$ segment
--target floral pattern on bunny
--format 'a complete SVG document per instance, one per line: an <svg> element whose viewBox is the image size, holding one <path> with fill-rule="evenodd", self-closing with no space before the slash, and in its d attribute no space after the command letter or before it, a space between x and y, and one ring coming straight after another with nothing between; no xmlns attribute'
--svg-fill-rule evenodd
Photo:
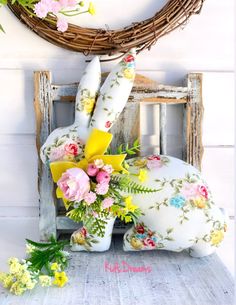
<svg viewBox="0 0 236 305"><path fill-rule="evenodd" d="M220 209L216 207L212 199L209 189L198 171L193 167L182 161L172 157L154 155L129 160L130 171L134 173L131 178L138 182L138 178L148 187L158 189L157 193L141 195L133 194L133 202L142 209L143 214L138 221L139 229L135 226L126 232L124 236L124 249L131 251L157 249L180 251L188 248L191 256L204 256L212 253L222 240L226 226L225 217ZM88 65L80 83L76 97L75 116L75 122L70 126L54 130L50 135L41 149L41 158L44 163L70 158L74 161L79 161L83 156L84 145L92 128L108 131L121 113L128 99L134 80L134 50L131 50L111 72L100 89L100 65L97 57ZM105 236L103 238L95 236L91 238L97 242L90 242L89 235L83 235L84 231L78 231L71 239L72 250L105 251L110 247L112 228L116 218L111 218L107 223ZM144 231L143 236L137 235L139 230L141 225Z"/></svg>

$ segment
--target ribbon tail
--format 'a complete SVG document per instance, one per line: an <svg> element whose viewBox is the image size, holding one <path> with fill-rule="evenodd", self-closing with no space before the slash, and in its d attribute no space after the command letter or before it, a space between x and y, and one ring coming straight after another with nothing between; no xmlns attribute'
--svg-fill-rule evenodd
<svg viewBox="0 0 236 305"><path fill-rule="evenodd" d="M109 133L97 129L93 129L91 132L89 137L85 146L85 157L88 161L89 160L94 157L92 156L102 155L105 153L111 142L113 137L113 135Z"/></svg>

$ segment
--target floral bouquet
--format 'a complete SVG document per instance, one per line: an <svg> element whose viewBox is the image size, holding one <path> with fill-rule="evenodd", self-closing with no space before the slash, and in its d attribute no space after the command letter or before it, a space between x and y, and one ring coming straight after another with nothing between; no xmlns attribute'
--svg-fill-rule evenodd
<svg viewBox="0 0 236 305"><path fill-rule="evenodd" d="M112 138L112 134L95 129L93 129L85 146L84 151L84 156L80 155L80 160L78 160L78 148L73 142L73 150L70 151L77 161L68 161L68 143L66 145L65 154L67 158L57 161L51 162L50 167L53 179L57 184L56 196L63 200L67 212L67 216L76 222L83 222L84 228L82 233L87 231L91 234L95 234L100 237L104 236L106 222L111 218L119 217L122 221L129 222L134 222L141 216L141 211L137 206L133 204L131 193L149 193L157 191L146 187L140 184L146 180L147 176L147 171L141 168L139 174L133 174L129 173L127 164L125 160L127 154L134 154L139 148L138 141L135 141L133 147L126 146L125 151L122 151L122 146L118 148L119 154L115 155L111 155L108 148ZM130 175L137 175L141 183L130 180Z"/></svg>

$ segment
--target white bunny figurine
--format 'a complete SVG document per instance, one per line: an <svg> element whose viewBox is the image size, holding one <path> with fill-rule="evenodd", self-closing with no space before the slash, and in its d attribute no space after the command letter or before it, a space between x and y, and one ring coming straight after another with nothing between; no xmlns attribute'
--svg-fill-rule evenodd
<svg viewBox="0 0 236 305"><path fill-rule="evenodd" d="M134 174L130 176L135 182L139 182L138 177L143 170L147 171L147 177L143 177L143 185L159 191L149 194L132 194L132 201L144 212L137 224L127 231L124 236L124 250L131 251L159 249L177 251L188 249L191 256L201 257L213 253L223 239L226 228L226 217L220 208L215 206L209 189L197 169L181 160L172 157L155 155L144 157L140 157L127 160L130 166L129 171ZM83 146L92 128L108 131L117 119L125 106L132 88L134 79L135 51L131 50L113 70L108 76L101 88L95 106L95 102L100 83L100 65L97 57L88 65L80 82L76 98L75 121L71 126L54 130L50 135L41 149L41 158L44 163L60 160L66 160L75 161L80 160L83 155ZM83 227L73 233L71 238L72 250L104 251L110 248L111 236L114 219L110 219L107 223L104 237L90 236L87 230Z"/></svg>

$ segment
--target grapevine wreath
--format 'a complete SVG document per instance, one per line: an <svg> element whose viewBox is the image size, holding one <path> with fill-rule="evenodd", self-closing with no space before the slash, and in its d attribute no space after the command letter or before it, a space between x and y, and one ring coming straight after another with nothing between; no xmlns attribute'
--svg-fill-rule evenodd
<svg viewBox="0 0 236 305"><path fill-rule="evenodd" d="M200 13L204 0L169 0L164 7L160 10L152 17L140 22L134 22L130 25L118 30L96 28L91 28L81 27L73 24L69 24L68 30L63 33L57 31L56 20L52 17L46 20L29 14L29 11L17 3L8 2L8 6L15 15L26 25L39 36L56 45L72 51L80 52L86 55L94 54L101 55L112 55L126 52L132 48L136 48L138 53L145 49L149 49L157 42L159 38L169 33L179 27L184 26L191 15Z"/></svg>

